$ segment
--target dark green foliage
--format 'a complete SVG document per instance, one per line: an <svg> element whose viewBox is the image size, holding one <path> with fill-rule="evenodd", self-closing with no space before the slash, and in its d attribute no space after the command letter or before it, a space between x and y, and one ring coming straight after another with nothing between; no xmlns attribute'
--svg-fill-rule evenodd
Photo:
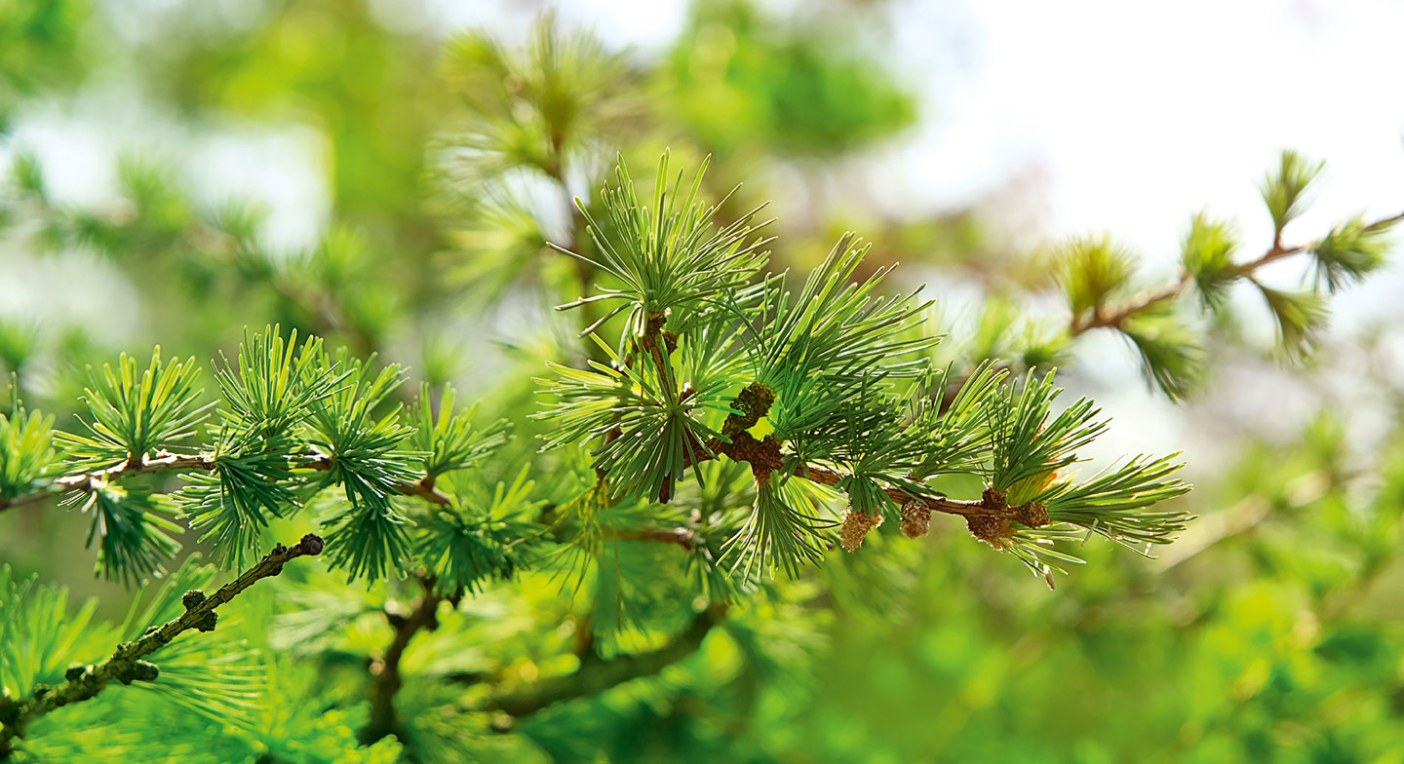
<svg viewBox="0 0 1404 764"><path fill-rule="evenodd" d="M225 358L223 366L215 375L226 403L226 409L221 414L232 434L229 438L273 440L293 435L293 429L307 419L310 405L320 401L345 384L352 370L331 368L324 362L321 338L309 336L299 348L296 330L285 341L280 327L274 326L259 332L246 331L238 353L237 368Z"/></svg>
<svg viewBox="0 0 1404 764"><path fill-rule="evenodd" d="M246 332L240 348L237 368L227 361L215 375L225 399L220 429L215 432L209 472L192 474L178 497L192 527L205 530L200 540L215 542L227 566L242 567L257 547L270 517L280 517L298 506L304 477L293 470L306 457L298 429L308 419L313 405L345 383L350 371L337 372L325 363L319 338L310 338L298 349L296 331L286 342L276 326L257 333Z"/></svg>
<svg viewBox="0 0 1404 764"><path fill-rule="evenodd" d="M393 405L383 414L375 413L402 381L398 368L392 365L372 373L369 363L356 360L341 351L331 366L344 374L346 381L330 394L311 403L308 442L326 461L320 486L340 485L347 504L330 512L327 522L333 531L348 541L331 549L333 563L346 568L353 579L363 576L378 578L399 564L408 544L404 520L392 501L402 484L419 478L417 465L425 455L399 448L414 429L399 422L399 405Z"/></svg>
<svg viewBox="0 0 1404 764"><path fill-rule="evenodd" d="M1054 387L1051 373L1038 380L1031 372L1020 386L1005 386L990 412L993 456L988 472L991 487L1005 495L1006 500L1015 505L1035 501L1042 491L1045 483L1076 460L1076 452L1105 430L1107 422L1095 419L1099 413L1091 399L1081 399L1058 414L1051 417L1051 404L1061 391Z"/></svg>
<svg viewBox="0 0 1404 764"><path fill-rule="evenodd" d="M1014 387L987 365L970 376L947 409L929 395L933 387L947 388L924 355L937 341L918 332L920 316L931 306L912 293L878 297L887 268L854 282L868 248L846 233L793 297L778 276L762 277L754 287L709 291L664 288L674 273L707 265L681 249L663 245L675 237L647 221L669 219L663 190L645 207L621 165L616 192L603 194L606 211L618 224L619 240L601 244L614 258L598 264L636 287L602 295L620 301L614 312L629 311L618 352L600 343L611 363L591 362L588 371L562 366L542 387L555 401L544 416L560 425L545 438L549 450L596 439L593 466L601 478L590 494L669 501L689 472L701 480L700 464L720 458L749 463L756 485L751 512L726 542L723 559L745 582L780 569L792 576L823 557L836 516L827 483L848 497L852 511L867 517L894 516L904 501L938 501L936 507L983 522L986 540L1012 539L1011 519L1033 529L1048 524L1047 511L1032 507L1045 489L1105 427L1087 399L1052 417L1052 374ZM1075 304L1092 311L1114 292L1129 271L1124 259L1104 243L1083 246L1073 255ZM963 472L984 476L988 488L968 508L941 505L946 495L923 481L929 477ZM1091 503L1088 514L1070 514L1075 525L1093 528L1104 506L1108 527L1125 525L1113 515L1131 506ZM727 257L710 264L722 284L756 274L759 263L732 271ZM1183 491L1180 483L1168 483L1134 504L1137 510ZM689 200L693 215L680 226L699 235L710 226L702 208ZM919 396L910 422L898 393L915 383ZM1145 528L1181 526L1181 513L1145 521ZM856 528L844 535L844 545L852 550L867 532ZM1135 481L1144 465L1135 461L1119 479ZM592 500L586 518L593 521L601 500Z"/></svg>
<svg viewBox="0 0 1404 764"><path fill-rule="evenodd" d="M645 364L635 368L624 365L606 346L614 365L592 363L590 372L557 366L558 380L543 380L543 391L556 397L561 404L545 414L559 421L560 427L547 442L548 448L604 436L606 443L596 452L595 468L621 475L612 487L617 491L629 494L659 495L666 482L684 479L689 462L703 455L712 456L705 443L721 434L704 423L709 408L725 411L727 404L716 385L684 399L666 349L659 349L664 365Z"/></svg>
<svg viewBox="0 0 1404 764"><path fill-rule="evenodd" d="M832 400L871 382L875 375L899 377L921 374L924 364L911 356L935 344L936 338L911 335L910 330L932 303L917 301L917 293L880 297L877 292L889 269L883 269L855 284L854 274L871 248L849 232L836 243L821 265L808 276L802 290L793 298L776 280L767 280L759 311L751 360L758 379L776 389L782 410L791 412L796 430L804 428L800 406L787 403L814 390Z"/></svg>
<svg viewBox="0 0 1404 764"><path fill-rule="evenodd" d="M182 528L172 518L177 512L165 496L153 494L143 489L101 483L85 494L75 494L68 503L91 517L86 543L89 547L98 542L96 569L106 577L130 585L138 584L146 576L158 577L164 572L163 564L181 548L175 536Z"/></svg>
<svg viewBox="0 0 1404 764"><path fill-rule="evenodd" d="M1194 518L1180 512L1147 512L1148 508L1186 493L1189 487L1172 477L1180 468L1175 455L1158 459L1141 456L1134 457L1080 485L1067 481L1055 481L1034 497L1034 501L1045 504L1052 520L1073 523L1132 548L1150 544L1167 544Z"/></svg>
<svg viewBox="0 0 1404 764"><path fill-rule="evenodd" d="M511 485L499 483L489 496L480 490L457 506L429 508L416 522L417 529L412 540L414 558L423 561L433 580L436 591L447 595L458 592L479 593L492 581L513 579L518 571L534 561L542 529L528 519L539 504L531 499L534 487L524 470Z"/></svg>
<svg viewBox="0 0 1404 764"><path fill-rule="evenodd" d="M431 480L453 471L470 468L506 443L511 428L505 420L486 428L476 428L473 423L474 409L454 412L456 392L446 384L436 397L426 383L420 390L418 425L409 442L412 449L428 454L422 468L426 479Z"/></svg>
<svg viewBox="0 0 1404 764"><path fill-rule="evenodd" d="M757 485L754 505L739 533L731 537L724 551L723 563L728 564L731 573L743 581L769 576L778 570L796 576L804 565L816 564L823 559L836 523L832 513L825 509L826 496L816 487L803 480L772 473L768 480Z"/></svg>
<svg viewBox="0 0 1404 764"><path fill-rule="evenodd" d="M241 454L217 444L213 456L213 469L206 473L193 473L187 479L188 483L178 496L183 513L188 517L191 527L204 530L200 540L213 542L227 565L236 568L243 567L250 555L258 546L270 518L281 517L301 504L296 489L300 480L292 474L287 446L295 445L293 441L286 441L267 451L255 450Z"/></svg>
<svg viewBox="0 0 1404 764"><path fill-rule="evenodd" d="M926 478L945 474L976 473L981 467L985 454L989 453L993 437L991 404L997 400L996 392L1004 386L1009 375L1006 370L996 368L992 362L985 361L974 368L960 384L948 404L942 398L950 383L951 371L945 370L932 376L916 387L909 417L912 421L909 431L924 434L919 459L912 466L913 477Z"/></svg>

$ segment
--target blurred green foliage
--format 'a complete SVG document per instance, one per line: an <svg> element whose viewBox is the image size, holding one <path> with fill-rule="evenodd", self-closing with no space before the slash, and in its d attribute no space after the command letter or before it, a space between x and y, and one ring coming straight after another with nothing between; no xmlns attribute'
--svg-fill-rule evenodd
<svg viewBox="0 0 1404 764"><path fill-rule="evenodd" d="M118 351L161 342L171 357L231 355L246 328L272 323L407 365L415 382L456 381L484 399L472 422L513 421L516 436L446 485L471 496L475 512L436 519L481 542L480 554L446 562L470 593L405 652L400 737L362 748L372 665L393 637L386 613L405 614L424 594L406 580L355 587L309 564L249 593L225 625L161 667L172 690L142 690L153 702L131 703L116 691L44 718L27 753L35 761L593 761L1376 761L1404 760L1404 567L1400 563L1404 419L1386 345L1355 338L1320 347L1320 300L1381 264L1382 233L1359 220L1337 226L1311 249L1320 291L1259 287L1288 351L1321 359L1298 375L1323 413L1287 436L1245 436L1199 466L1199 490L1176 506L1201 516L1181 541L1150 561L1093 542L1077 550L1090 561L1051 592L947 523L916 543L885 527L856 555L831 550L819 570L760 589L658 672L515 719L491 708L489 695L580 671L587 662L663 649L689 633L696 568L675 546L593 536L584 569L570 558L504 585L477 573L511 574L518 558L494 534L519 513L552 512L563 527L620 525L640 516L687 525L676 507L590 505L588 460L521 478L541 462L532 378L597 352L574 335L607 314L549 312L609 278L587 263L546 249L547 240L591 255L570 198L599 211L598 189L616 154L645 167L666 144L684 167L716 154L705 192L714 200L758 168L822 166L897 135L917 119L916 99L854 30L876 28L862 2L795 18L732 0L694 3L682 35L654 58L614 50L562 19L545 19L527 35L387 22L393 4L322 0L252 4L0 2L0 148L12 177L0 199L0 279L35 261L102 276L92 294L54 289L48 302L133 311L119 336L54 309L35 317L2 301L36 286L0 291L0 365L27 402L71 428L87 365L113 361ZM182 154L147 150L110 158L115 191L99 203L65 198L48 179L66 164L16 138L42 102L79 104L112 86L143 108L199 133L235 124L311 130L331 214L313 245L288 253L268 244L269 209L258 200L207 201L222 179L182 173ZM1046 272L1062 273L1071 313L1093 319L1132 289L1130 259L1109 240L1086 239L1061 250L1063 269L1000 254L974 211L884 225L873 259L935 263L981 292L985 309L938 351L959 370L988 359L1016 369L1066 365L1094 380L1098 370L1073 355L1070 334L1027 309ZM21 643L46 645L37 676L0 675L12 696L34 680L59 681L68 662L97 661L125 631L161 620L115 586L91 580L86 516L43 504L0 513L0 607L28 608L23 633L0 633L0 651ZM1164 391L1211 401L1179 410L1190 428L1212 425L1214 399L1277 394L1228 314L1195 323L1163 303L1118 327ZM1201 216L1184 239L1184 265L1207 310L1225 306L1241 241L1228 223ZM1280 240L1317 165L1287 154L1263 190ZM820 210L822 231L778 228L777 258L813 265L854 210ZM714 463L690 503L724 502L737 477ZM721 218L734 220L774 190L748 186L722 203ZM33 419L10 407L0 420L4 438L41 438ZM1362 367L1345 394L1317 391L1329 367ZM171 593L216 575L193 558L171 574ZM1262 390L1214 386L1240 364L1264 380ZM306 520L273 522L266 544L306 531ZM1357 436L1354 402L1370 401L1374 431ZM0 464L0 498L20 474L34 465ZM29 582L29 573L71 587L69 597ZM211 713L200 688L228 701Z"/></svg>
<svg viewBox="0 0 1404 764"><path fill-rule="evenodd" d="M88 3L77 0L57 0L41 2L27 2L23 0L7 0L0 4L0 127L7 126L19 101L25 98L43 94L50 89L71 84L80 74L87 59L81 38L89 10Z"/></svg>
<svg viewBox="0 0 1404 764"><path fill-rule="evenodd" d="M746 0L711 0L695 4L691 17L667 63L664 107L724 160L739 150L760 151L786 158L807 157L821 161L890 135L914 122L917 113L911 97L876 63L870 52L855 47L853 31L833 22L780 25Z"/></svg>

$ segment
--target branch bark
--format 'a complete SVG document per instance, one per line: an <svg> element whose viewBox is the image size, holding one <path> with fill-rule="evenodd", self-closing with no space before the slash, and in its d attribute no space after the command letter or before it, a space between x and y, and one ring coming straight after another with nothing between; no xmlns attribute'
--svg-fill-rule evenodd
<svg viewBox="0 0 1404 764"><path fill-rule="evenodd" d="M109 468L59 477L45 484L39 484L31 491L8 499L0 498L0 511L37 502L50 497L70 492L91 492L99 485L130 476L147 473L174 471L212 470L215 466L215 457L211 454L183 455L163 450L150 457L136 456L119 465Z"/></svg>
<svg viewBox="0 0 1404 764"><path fill-rule="evenodd" d="M410 642L421 630L434 631L438 628L437 611L439 604L446 599L435 592L435 581L432 577L420 580L425 593L408 617L387 612L386 616L396 631L384 656L370 666L374 679L371 690L371 706L370 717L360 736L362 743L371 744L389 735L401 733L401 729L394 703L395 696L403 685L403 676L400 671L400 663ZM452 601L457 598L446 598Z"/></svg>
<svg viewBox="0 0 1404 764"><path fill-rule="evenodd" d="M186 608L182 615L158 627L149 628L139 639L119 644L113 654L99 665L70 669L65 682L55 687L38 686L32 697L21 701L8 709L0 708L0 760L13 753L16 739L22 737L28 724L58 708L93 698L101 692L114 680L129 684L133 681L154 681L159 675L159 667L142 659L158 650L187 630L212 631L217 624L217 608L227 603L258 581L281 573L286 562L302 556L317 556L325 544L319 536L308 534L292 547L278 545L258 562L208 597L197 591L188 592L182 600Z"/></svg>
<svg viewBox="0 0 1404 764"><path fill-rule="evenodd" d="M0 497L0 512L71 492L91 492L100 485L140 474L167 472L211 471L217 467L217 458L212 452L187 455L161 450L150 457L138 456L114 467L58 477L44 483L37 483L30 491L8 499ZM427 476L418 480L399 483L395 489L403 495L418 496L438 505L445 506L452 503L451 497L436 487L432 478ZM323 471L331 468L334 456L313 452L301 455L301 468Z"/></svg>
<svg viewBox="0 0 1404 764"><path fill-rule="evenodd" d="M631 680L654 675L692 655L701 645L709 632L725 619L725 605L714 604L696 616L688 627L662 647L652 651L603 659L585 659L578 670L571 674L551 677L512 691L493 694L487 701L487 708L505 713L517 719L529 716L558 703L598 694Z"/></svg>
<svg viewBox="0 0 1404 764"><path fill-rule="evenodd" d="M979 500L958 500L941 497L916 496L895 486L883 488L886 496L901 507L916 502L929 511L961 516L966 519L968 527L978 538L995 543L1007 532L1009 521L1015 521L1032 528L1042 527L1050 522L1046 508L1039 504L1010 506L1000 492L988 488ZM711 454L723 454L734 460L749 463L757 482L768 480L773 471L785 468L780 443L772 435L758 440L748 432L768 411L774 400L773 392L758 383L745 388L733 402L733 407L743 413L729 415L722 430L731 442L714 439L706 445ZM845 476L819 465L803 464L793 472L796 477L836 487ZM695 450L686 460L687 464L701 463L717 457Z"/></svg>

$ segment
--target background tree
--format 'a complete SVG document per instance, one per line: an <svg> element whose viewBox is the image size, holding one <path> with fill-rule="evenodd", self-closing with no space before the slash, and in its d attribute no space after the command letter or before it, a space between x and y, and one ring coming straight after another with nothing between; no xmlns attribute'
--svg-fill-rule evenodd
<svg viewBox="0 0 1404 764"><path fill-rule="evenodd" d="M677 45L654 59L611 50L590 33L547 18L520 39L471 30L443 40L368 5L312 2L216 17L191 3L144 11L139 30L112 9L73 4L2 11L11 177L4 203L8 264L67 275L73 321L54 309L11 312L0 333L10 404L0 422L1 751L37 761L167 758L220 761L695 759L1022 759L1267 756L1293 745L1305 757L1369 758L1397 747L1400 636L1387 608L1397 575L1396 410L1385 345L1320 342L1328 297L1382 265L1394 217L1362 217L1314 231L1289 225L1316 191L1319 164L1287 151L1260 184L1273 227L1259 232L1206 214L1187 222L1179 273L1162 282L1135 275L1136 258L1110 238L1088 237L1026 256L992 256L968 215L876 229L871 251L847 235L820 192L762 227L769 174L796 171L823 190L847 155L912 123L916 105L865 48L864 18L786 20L741 3L699 3ZM1330 401L1329 368L1348 368L1384 423L1363 439L1342 414L1324 414L1299 434L1288 459L1273 442L1251 443L1186 499L1167 459L1069 467L1102 427L1092 405L1056 395L1048 370L1078 366L1082 337L1121 335L1158 393L1207 408L1206 376L1268 356L1240 330L1255 319L1245 293L1262 301L1297 384ZM223 194L201 158L226 137L310 142L325 159L329 207L308 235L278 235L279 212ZM31 146L38 94L83 116L117 93L162 135L116 163L114 192L94 202L56 192L60 163ZM982 315L944 327L890 263L900 258L971 275L988 296ZM987 546L1015 554L1041 577L1086 558L1053 596ZM1170 539L1195 512L1184 539L1149 561L1085 539L1099 533L1137 549ZM1080 714L1054 713L1076 680ZM1293 262L1312 276L1299 286L1277 278Z"/></svg>

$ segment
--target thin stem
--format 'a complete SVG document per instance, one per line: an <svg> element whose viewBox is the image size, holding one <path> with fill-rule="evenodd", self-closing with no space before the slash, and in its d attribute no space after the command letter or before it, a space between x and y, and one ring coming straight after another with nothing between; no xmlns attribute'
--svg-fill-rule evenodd
<svg viewBox="0 0 1404 764"><path fill-rule="evenodd" d="M1141 312L1160 303L1173 299L1178 296L1191 281L1191 276L1183 270L1176 280L1159 290L1145 294L1125 305L1115 308L1104 305L1098 306L1091 314L1074 316L1069 325L1069 336L1076 337L1090 330L1101 328L1113 328L1120 329L1128 319Z"/></svg>
<svg viewBox="0 0 1404 764"><path fill-rule="evenodd" d="M1076 337L1090 330L1101 328L1121 328L1130 318L1158 304L1178 297L1193 280L1190 273L1182 271L1176 279L1161 289L1146 294L1118 307L1100 305L1089 315L1075 315L1071 320L1068 330L1069 336ZM1259 258L1237 265L1230 272L1236 277L1251 278L1257 270L1273 262L1314 249L1317 243L1286 246L1276 236L1271 246ZM1367 232L1378 232L1404 220L1404 212L1368 223L1363 229Z"/></svg>
<svg viewBox="0 0 1404 764"><path fill-rule="evenodd" d="M930 510L965 517L979 517L1016 518L1021 507L1012 507L988 492L985 498L970 501L950 499L943 497L922 497L913 495L894 487L886 487L884 492L890 500L900 505L915 501L920 502ZM836 486L844 476L836 472L822 467L810 465L805 467L797 476L825 485Z"/></svg>
<svg viewBox="0 0 1404 764"><path fill-rule="evenodd" d="M560 193L564 210L569 217L570 225L559 248L571 252L578 252L578 248L584 243L585 218L572 196L566 176L565 163L564 136L553 132L550 139L550 154L542 169L554 182ZM582 295L586 294L595 277L595 266L583 257L571 257ZM580 306L583 327L591 327L597 318L594 304L586 302ZM599 352L591 343L587 343L586 351L593 357Z"/></svg>
<svg viewBox="0 0 1404 764"><path fill-rule="evenodd" d="M452 499L448 494L437 488L433 477L427 475L418 481L398 483L396 487L402 495L418 496L440 506L447 506L452 504Z"/></svg>
<svg viewBox="0 0 1404 764"><path fill-rule="evenodd" d="M73 491L91 492L101 485L129 476L147 473L170 471L213 470L215 466L215 457L211 454L182 455L163 450L158 452L152 457L134 457L119 465L105 469L59 477L46 484L40 484L29 492L8 499L0 498L0 511L40 501L49 497Z"/></svg>
<svg viewBox="0 0 1404 764"><path fill-rule="evenodd" d="M11 720L7 718L0 732L0 760L12 753L15 739L23 736L26 727L35 720L60 707L90 699L100 693L114 679L126 684L136 681L154 681L159 672L156 666L141 659L165 646L182 633L191 629L211 631L217 621L217 608L227 603L261 579L279 575L285 563L298 557L320 555L324 545L322 538L309 533L291 547L278 545L258 562L207 598L190 591L183 599L186 609L182 615L158 627L149 628L139 639L119 644L113 654L101 664L70 671L65 683L52 688L39 686L33 696L18 703Z"/></svg>
<svg viewBox="0 0 1404 764"><path fill-rule="evenodd" d="M217 467L217 456L212 453L184 455L163 450L150 457L135 457L119 465L109 468L59 477L48 482L36 484L30 491L8 499L0 498L0 511L35 503L51 497L71 492L90 492L107 483L140 474L165 472L210 471ZM451 497L435 486L433 478L427 475L419 480L399 482L395 488L400 494L421 497L437 505L446 506L452 503ZM317 452L310 452L296 457L300 462L297 467L321 471L330 470L335 457Z"/></svg>
<svg viewBox="0 0 1404 764"><path fill-rule="evenodd" d="M676 544L689 551L693 549L696 544L696 534L691 530L679 527L671 529L645 529L641 530L625 529L609 529L605 532L609 538L624 541L634 541Z"/></svg>
<svg viewBox="0 0 1404 764"><path fill-rule="evenodd" d="M758 441L746 431L767 415L774 395L764 386L752 385L742 391L733 402L733 408L744 413L729 415L722 430L730 439L730 444L715 438L707 444L711 454L723 454L734 460L749 463L758 482L768 480L773 471L784 468L780 442L770 436ZM1039 505L1009 506L998 491L987 489L980 500L967 501L938 497L915 496L899 488L889 486L883 490L890 500L902 506L918 501L929 510L963 517L977 522L971 527L996 528L1008 520L1016 520L1030 527L1040 527L1048 524L1047 511ZM802 464L792 473L797 477L830 486L838 486L844 475L819 465ZM685 461L688 466L717 458L702 452L694 452Z"/></svg>

